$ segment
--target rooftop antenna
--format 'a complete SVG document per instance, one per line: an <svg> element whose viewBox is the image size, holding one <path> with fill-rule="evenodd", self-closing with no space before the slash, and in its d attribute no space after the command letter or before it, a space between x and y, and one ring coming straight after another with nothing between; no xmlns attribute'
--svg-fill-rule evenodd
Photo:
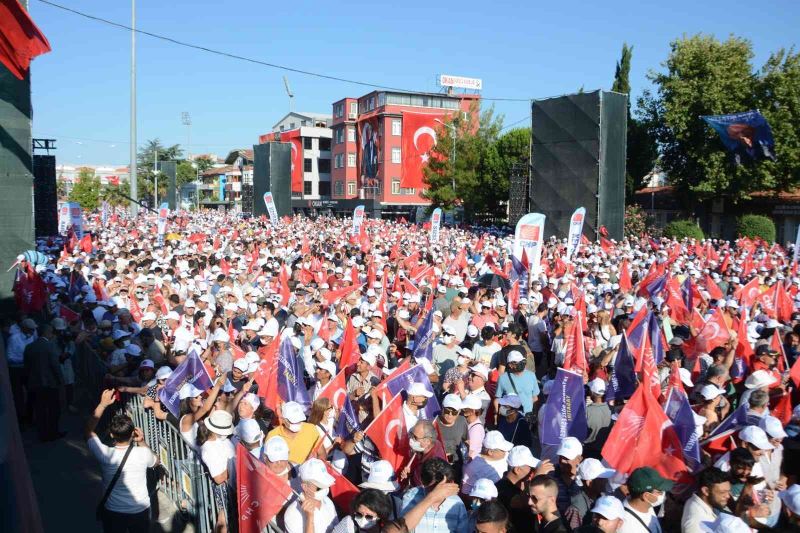
<svg viewBox="0 0 800 533"><path fill-rule="evenodd" d="M290 88L289 82L287 77L283 75L283 80L285 87L285 89L289 99L289 112L293 112L294 108L293 104L294 100L294 95Z"/></svg>

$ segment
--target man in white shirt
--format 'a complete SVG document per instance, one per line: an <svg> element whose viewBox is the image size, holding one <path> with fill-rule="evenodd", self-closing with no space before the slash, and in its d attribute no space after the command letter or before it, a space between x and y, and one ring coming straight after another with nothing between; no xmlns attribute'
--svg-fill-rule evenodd
<svg viewBox="0 0 800 533"><path fill-rule="evenodd" d="M95 431L98 422L107 407L114 403L114 390L110 389L103 392L99 403L86 425L85 434L90 451L100 463L104 489L107 489L124 458L128 454L120 476L104 503L101 518L104 531L126 531L134 533L148 533L150 523L150 499L147 487L146 470L156 465L158 460L155 454L147 447L140 428L135 428L131 419L126 415L116 415L110 420L109 429L114 445L110 447L102 443Z"/></svg>
<svg viewBox="0 0 800 533"><path fill-rule="evenodd" d="M681 521L681 533L703 533L706 529L705 523L714 522L720 512L725 510L731 495L731 484L729 480L729 475L716 468L712 467L704 470L699 474L697 492L685 503Z"/></svg>
<svg viewBox="0 0 800 533"><path fill-rule="evenodd" d="M330 533L339 521L334 504L329 497L329 491L335 480L327 471L325 464L320 459L309 459L297 468L302 487L302 501L296 500L290 503L284 514L284 525L286 533L304 533L306 521L313 520L313 529L315 533Z"/></svg>
<svg viewBox="0 0 800 533"><path fill-rule="evenodd" d="M628 478L627 485L630 493L624 504L626 514L624 522L618 533L661 533L662 529L654 508L663 505L668 490L672 488L673 482L662 477L655 469L648 467L641 467L634 470Z"/></svg>

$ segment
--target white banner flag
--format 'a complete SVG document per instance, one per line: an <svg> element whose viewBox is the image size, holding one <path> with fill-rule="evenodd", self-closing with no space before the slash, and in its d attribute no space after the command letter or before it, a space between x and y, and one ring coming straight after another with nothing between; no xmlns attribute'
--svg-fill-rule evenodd
<svg viewBox="0 0 800 533"><path fill-rule="evenodd" d="M565 258L566 262L571 262L571 257L576 251L580 243L586 210L584 207L580 207L572 214L569 231L566 254Z"/></svg>
<svg viewBox="0 0 800 533"><path fill-rule="evenodd" d="M540 273L540 264L543 245L545 218L545 214L535 213L529 213L522 217L516 225L514 245L514 254L521 262L522 258L522 250L524 249L532 279L538 277Z"/></svg>
<svg viewBox="0 0 800 533"><path fill-rule="evenodd" d="M431 243L436 243L439 241L439 237L442 215L442 208L436 208L433 212L431 218L431 226L430 239Z"/></svg>
<svg viewBox="0 0 800 533"><path fill-rule="evenodd" d="M360 235L361 227L363 223L365 212L365 207L362 205L358 205L354 210L353 214L353 218L352 235Z"/></svg>
<svg viewBox="0 0 800 533"><path fill-rule="evenodd" d="M267 192L263 195L263 199L269 214L270 221L274 228L278 226L278 216L276 208L274 202L273 196L271 192Z"/></svg>

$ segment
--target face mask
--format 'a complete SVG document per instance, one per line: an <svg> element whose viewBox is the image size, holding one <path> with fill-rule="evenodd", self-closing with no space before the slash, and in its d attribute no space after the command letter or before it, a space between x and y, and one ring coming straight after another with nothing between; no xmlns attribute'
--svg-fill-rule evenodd
<svg viewBox="0 0 800 533"><path fill-rule="evenodd" d="M665 493L662 493L656 500L655 502L648 502L653 508L661 506L664 503L666 495Z"/></svg>
<svg viewBox="0 0 800 533"><path fill-rule="evenodd" d="M377 524L377 520L372 518L368 518L361 516L354 519L355 523L358 525L359 529L370 529L374 528Z"/></svg>
<svg viewBox="0 0 800 533"><path fill-rule="evenodd" d="M468 362L467 358L463 357L464 356L459 356L457 359L458 365L461 366L466 366Z"/></svg>
<svg viewBox="0 0 800 533"><path fill-rule="evenodd" d="M301 423L296 423L298 424L289 424L288 428L290 432L297 433L301 430L302 426Z"/></svg>
<svg viewBox="0 0 800 533"><path fill-rule="evenodd" d="M335 413L332 409L327 416L328 421L333 421L335 418Z"/></svg>
<svg viewBox="0 0 800 533"><path fill-rule="evenodd" d="M424 452L424 448L419 441L412 437L409 441L410 448L414 451L417 452Z"/></svg>
<svg viewBox="0 0 800 533"><path fill-rule="evenodd" d="M329 491L328 487L324 489L318 489L314 494L314 498L319 501L325 500L323 499L327 497Z"/></svg>
<svg viewBox="0 0 800 533"><path fill-rule="evenodd" d="M279 476L283 476L287 475L290 471L290 468L288 467L275 475Z"/></svg>
<svg viewBox="0 0 800 533"><path fill-rule="evenodd" d="M509 411L507 407L505 406L501 406L498 411L500 416L506 417L509 413Z"/></svg>

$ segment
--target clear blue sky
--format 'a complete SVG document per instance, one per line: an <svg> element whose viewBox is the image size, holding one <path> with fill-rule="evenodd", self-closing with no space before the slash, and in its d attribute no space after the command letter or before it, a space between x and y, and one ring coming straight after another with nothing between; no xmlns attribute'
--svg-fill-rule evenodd
<svg viewBox="0 0 800 533"><path fill-rule="evenodd" d="M660 68L668 53L670 41L684 34L711 33L722 39L732 33L753 41L758 66L773 50L799 44L800 6L796 0L774 0L760 5L751 1L675 0L671 2L616 1L522 2L464 0L456 3L409 0L397 3L240 0L226 3L204 0L138 1L137 28L227 52L336 76L407 89L436 91L436 74L444 73L483 78L486 97L537 98L599 88L609 89L623 40L634 46L631 82L635 98L647 85L646 72ZM128 164L130 32L73 15L35 0L29 0L31 14L50 41L54 51L33 61L33 136L57 138L59 163ZM250 146L289 110L282 79L285 72L181 47L142 35L137 37L138 71L138 141L159 137L165 143L187 144L187 132L179 117L186 110L192 115L191 152L224 154L236 146ZM288 73L298 111L330 112L332 102L345 96L361 96L370 88ZM130 2L59 0L70 8L129 25ZM529 105L522 102L496 102L496 108L508 124L529 116Z"/></svg>

